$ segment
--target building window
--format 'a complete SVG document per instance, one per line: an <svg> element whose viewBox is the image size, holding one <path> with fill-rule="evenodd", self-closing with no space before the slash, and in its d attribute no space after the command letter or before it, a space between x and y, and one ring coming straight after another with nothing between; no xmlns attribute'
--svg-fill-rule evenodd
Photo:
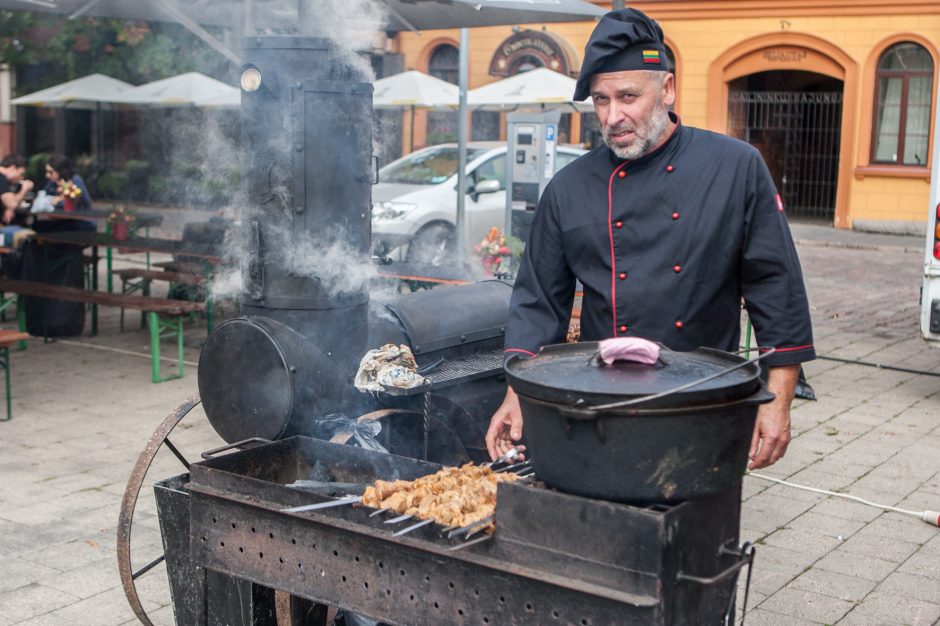
<svg viewBox="0 0 940 626"><path fill-rule="evenodd" d="M444 44L435 48L430 57L428 67L428 74L456 85L459 81L459 49L451 44ZM458 113L454 111L430 111L427 117L427 132L426 141L427 145L434 145L442 143L453 142L457 140L457 131Z"/></svg>
<svg viewBox="0 0 940 626"><path fill-rule="evenodd" d="M453 84L457 84L459 79L459 52L457 47L448 44L444 44L435 48L429 60L429 66L428 73L435 77Z"/></svg>
<svg viewBox="0 0 940 626"><path fill-rule="evenodd" d="M933 61L928 51L915 43L905 42L892 46L880 58L877 66L871 162L875 163L901 165L923 166L927 164L929 145L929 133L933 79Z"/></svg>

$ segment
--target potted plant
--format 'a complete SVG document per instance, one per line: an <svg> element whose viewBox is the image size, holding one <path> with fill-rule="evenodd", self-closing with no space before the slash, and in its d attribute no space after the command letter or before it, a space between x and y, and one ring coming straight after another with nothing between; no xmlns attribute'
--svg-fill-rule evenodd
<svg viewBox="0 0 940 626"><path fill-rule="evenodd" d="M510 259L521 254L523 244L518 238L505 236L499 228L494 226L488 232L482 241L474 247L474 251L480 256L484 271L488 275L495 275L510 272Z"/></svg>
<svg viewBox="0 0 940 626"><path fill-rule="evenodd" d="M130 230L130 225L135 219L134 214L123 207L115 207L108 216L107 221L110 227L112 238L118 241L123 241L128 238Z"/></svg>

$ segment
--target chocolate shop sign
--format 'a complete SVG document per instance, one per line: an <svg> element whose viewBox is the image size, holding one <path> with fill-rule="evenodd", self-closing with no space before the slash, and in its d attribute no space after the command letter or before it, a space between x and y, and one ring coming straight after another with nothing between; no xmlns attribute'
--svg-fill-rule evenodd
<svg viewBox="0 0 940 626"><path fill-rule="evenodd" d="M501 43L494 54L490 67L490 75L505 76L516 71L516 66L524 60L538 59L541 64L548 68L561 73L570 74L569 61L561 45L548 34L536 31L523 31L508 38Z"/></svg>

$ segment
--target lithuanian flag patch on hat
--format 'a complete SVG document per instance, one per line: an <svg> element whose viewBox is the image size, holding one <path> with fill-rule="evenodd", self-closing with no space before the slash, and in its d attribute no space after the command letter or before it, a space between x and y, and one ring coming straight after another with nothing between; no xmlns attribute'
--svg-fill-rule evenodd
<svg viewBox="0 0 940 626"><path fill-rule="evenodd" d="M660 64L661 62L660 51L656 50L643 50L642 53L643 58L643 62L649 64Z"/></svg>

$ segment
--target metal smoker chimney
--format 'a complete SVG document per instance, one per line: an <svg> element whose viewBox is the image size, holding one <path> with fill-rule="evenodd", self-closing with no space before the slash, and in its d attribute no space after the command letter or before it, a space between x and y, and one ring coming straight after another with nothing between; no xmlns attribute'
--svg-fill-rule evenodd
<svg viewBox="0 0 940 626"><path fill-rule="evenodd" d="M245 38L241 110L244 196L249 206L242 223L247 253L242 262L243 294L240 304L242 316L220 326L207 341L200 358L199 385L209 422L229 442L258 434L258 424L267 424L263 435L273 439L297 431L299 419L341 410L359 359L365 351L369 327L368 282L338 291L324 281L317 267L319 250L341 246L351 267L370 263L372 158L372 86L351 61L356 61L325 38L286 36L266 36Z"/></svg>

